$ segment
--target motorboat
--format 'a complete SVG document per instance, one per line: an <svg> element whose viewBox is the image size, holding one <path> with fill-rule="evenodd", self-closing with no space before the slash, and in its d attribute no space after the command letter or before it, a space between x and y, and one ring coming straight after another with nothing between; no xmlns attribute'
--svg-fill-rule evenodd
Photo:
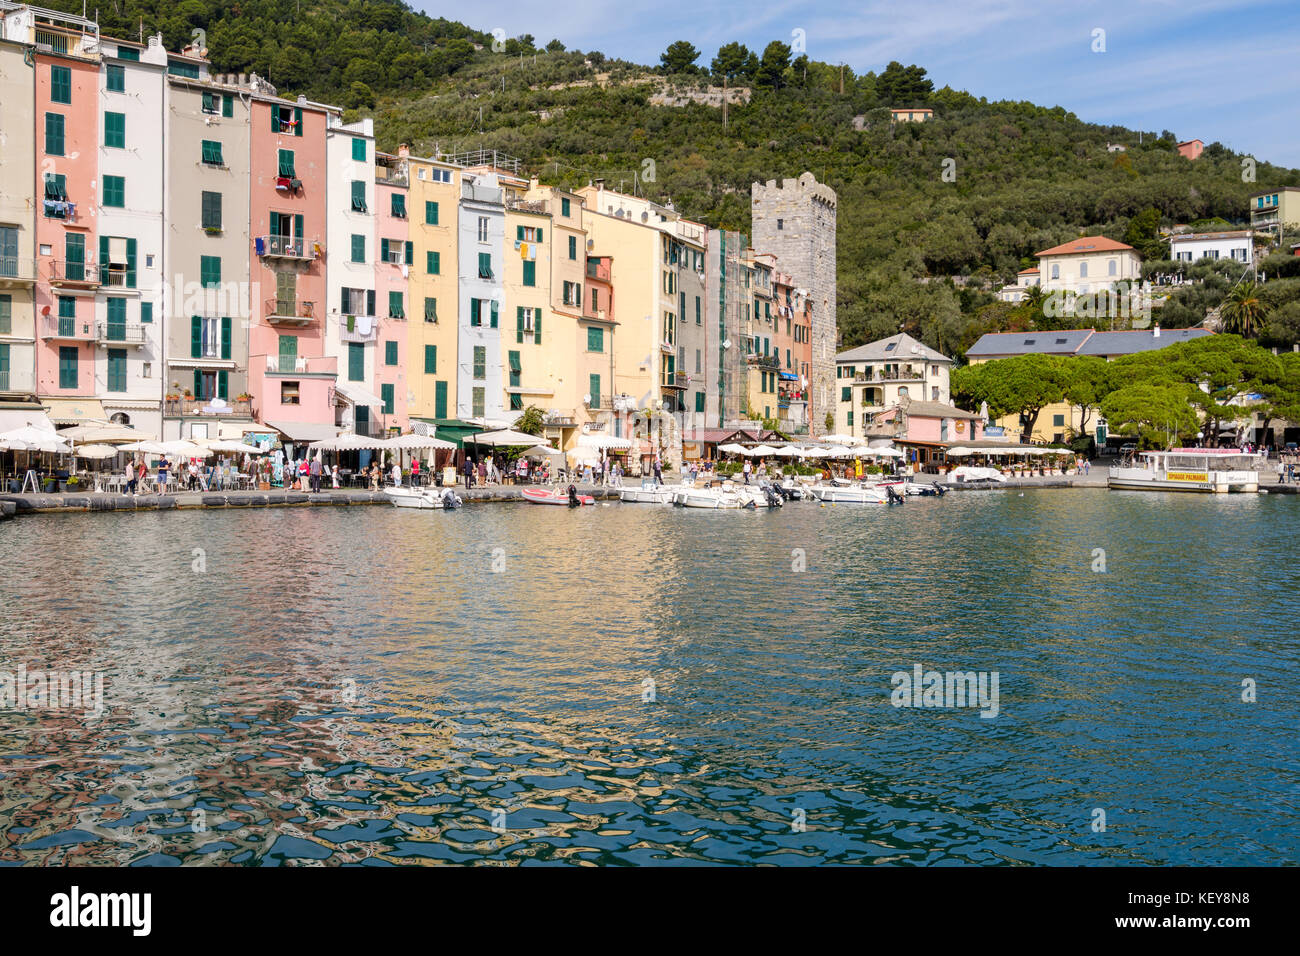
<svg viewBox="0 0 1300 956"><path fill-rule="evenodd" d="M620 498L622 502L634 503L673 504L673 495L683 487L678 485L667 485L648 483L644 483L639 486L628 486L620 489Z"/></svg>
<svg viewBox="0 0 1300 956"><path fill-rule="evenodd" d="M451 488L435 489L412 488L396 486L384 488L384 492L395 507L421 509L451 509L463 505L463 501Z"/></svg>
<svg viewBox="0 0 1300 956"><path fill-rule="evenodd" d="M948 492L941 483L918 482L908 480L903 485L903 489L906 496L931 496L940 497Z"/></svg>
<svg viewBox="0 0 1300 956"><path fill-rule="evenodd" d="M537 488L523 488L522 493L523 498L531 503L553 505L567 506L575 503L581 505L596 505L596 499L589 495L575 494L571 497L568 491L563 489Z"/></svg>
<svg viewBox="0 0 1300 956"><path fill-rule="evenodd" d="M999 469L963 465L952 469L949 473L948 478L950 483L959 483L985 481L1005 482L1008 478Z"/></svg>
<svg viewBox="0 0 1300 956"><path fill-rule="evenodd" d="M681 487L674 492L673 505L691 508L720 509L737 509L755 506L747 497L743 497L735 491L716 488Z"/></svg>
<svg viewBox="0 0 1300 956"><path fill-rule="evenodd" d="M1108 488L1118 490L1142 490L1211 493L1256 493L1259 489L1258 459L1240 449L1175 448L1167 451L1151 451L1139 453L1137 463L1112 467L1108 476Z"/></svg>
<svg viewBox="0 0 1300 956"><path fill-rule="evenodd" d="M809 490L815 500L825 503L886 504L901 503L904 499L903 482L859 483L847 483L840 481L814 484Z"/></svg>

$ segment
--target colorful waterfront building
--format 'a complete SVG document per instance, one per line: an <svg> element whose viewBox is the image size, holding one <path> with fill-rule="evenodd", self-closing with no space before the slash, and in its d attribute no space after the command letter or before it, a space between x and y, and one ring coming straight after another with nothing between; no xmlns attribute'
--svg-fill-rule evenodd
<svg viewBox="0 0 1300 956"><path fill-rule="evenodd" d="M773 272L773 305L774 311L773 348L779 362L777 399L779 430L788 435L807 435L809 431L809 392L811 365L811 303L804 291L796 287L792 276L778 269Z"/></svg>
<svg viewBox="0 0 1300 956"><path fill-rule="evenodd" d="M409 203L408 235L413 245L413 265L408 269L407 415L430 426L447 425L454 420L457 406L458 319L458 208L460 193L460 167L443 160L411 156L408 147L399 147L398 155L408 159Z"/></svg>
<svg viewBox="0 0 1300 956"><path fill-rule="evenodd" d="M37 276L35 227L41 198L37 193L35 88L36 72L26 46L8 39L4 29L0 29L0 144L0 221L0 406L36 410L31 401L36 391L35 367L36 323L34 291ZM27 422L6 418L5 426L18 427Z"/></svg>
<svg viewBox="0 0 1300 956"><path fill-rule="evenodd" d="M205 63L198 63L198 78L181 61L168 69L163 145L166 158L163 186L165 196L163 261L165 278L153 320L164 322L166 362L164 373L163 434L164 439L240 438L255 422L249 393L248 338L253 305L249 249L251 100L234 76L212 77Z"/></svg>
<svg viewBox="0 0 1300 956"><path fill-rule="evenodd" d="M409 237L409 175L407 158L383 153L376 153L373 174L375 185L375 220L378 255L375 280L378 301L376 359L372 384L383 402L379 410L384 431L406 431L408 424L406 359L408 344L408 292L409 276L414 267L414 243Z"/></svg>
<svg viewBox="0 0 1300 956"><path fill-rule="evenodd" d="M82 18L51 14L30 7L6 13L6 36L34 45L36 135L35 166L40 199L36 219L37 279L35 287L37 330L35 373L37 391L55 424L104 419L102 407L95 401L96 291L100 285L98 213L101 202L99 167L100 70L99 37L95 24ZM121 260L113 264L125 287L138 247L134 239L111 247ZM19 32L8 17L25 18L27 30ZM108 183L108 199L113 200L116 184Z"/></svg>
<svg viewBox="0 0 1300 956"><path fill-rule="evenodd" d="M868 429L878 414L904 403L921 401L944 405L950 402L950 375L952 360L905 333L898 334L841 352L836 357L836 380L839 390L834 432L861 437L868 434Z"/></svg>
<svg viewBox="0 0 1300 956"><path fill-rule="evenodd" d="M556 395L553 357L572 350L572 329L559 329L551 320L552 243L554 236L548 206L544 199L520 199L507 200L504 213L505 238L502 268L502 288L506 310L501 332L505 379L502 405L509 418L518 417L528 404L551 409Z"/></svg>
<svg viewBox="0 0 1300 956"><path fill-rule="evenodd" d="M757 253L751 249L747 256L748 273L750 285L750 302L745 305L749 315L748 334L743 336L748 374L748 419L773 420L777 409L779 358L774 354L773 279L776 257L769 253Z"/></svg>
<svg viewBox="0 0 1300 956"><path fill-rule="evenodd" d="M335 392L338 358L325 352L326 287L323 240L327 218L326 130L329 115L337 110L299 98L296 102L256 92L251 97L250 210L253 303L249 342L249 376L254 412L258 419L275 428L290 445L290 453L310 442L335 435ZM204 283L220 283L220 271L210 271Z"/></svg>

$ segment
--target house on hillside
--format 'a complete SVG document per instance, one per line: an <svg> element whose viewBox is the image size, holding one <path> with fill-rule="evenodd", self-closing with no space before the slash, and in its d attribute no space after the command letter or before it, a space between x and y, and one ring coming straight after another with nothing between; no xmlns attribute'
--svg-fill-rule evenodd
<svg viewBox="0 0 1300 956"><path fill-rule="evenodd" d="M1230 259L1248 266L1254 263L1253 250L1254 234L1252 230L1229 231L1183 234L1170 236L1171 258L1178 262L1192 263L1205 259Z"/></svg>
<svg viewBox="0 0 1300 956"><path fill-rule="evenodd" d="M1284 227L1300 227L1300 187L1294 186L1277 187L1269 192L1251 196L1248 201L1252 229L1258 229L1275 230L1280 225Z"/></svg>
<svg viewBox="0 0 1300 956"><path fill-rule="evenodd" d="M925 122L933 117L933 110L929 108L923 108L914 107L910 108L890 108L892 122Z"/></svg>
<svg viewBox="0 0 1300 956"><path fill-rule="evenodd" d="M1203 142L1197 138L1189 141L1178 143L1176 148L1180 155L1189 160L1195 161L1202 154L1204 147Z"/></svg>
<svg viewBox="0 0 1300 956"><path fill-rule="evenodd" d="M1015 283L1002 287L996 295L1001 301L1017 303L1025 298L1027 288L1040 284L1040 270L1036 268L1029 268L1019 272Z"/></svg>
<svg viewBox="0 0 1300 956"><path fill-rule="evenodd" d="M1069 292L1088 294L1105 291L1123 280L1135 284L1141 281L1141 258L1135 249L1127 244L1102 236L1084 237L1038 252L1041 285L1046 292Z"/></svg>

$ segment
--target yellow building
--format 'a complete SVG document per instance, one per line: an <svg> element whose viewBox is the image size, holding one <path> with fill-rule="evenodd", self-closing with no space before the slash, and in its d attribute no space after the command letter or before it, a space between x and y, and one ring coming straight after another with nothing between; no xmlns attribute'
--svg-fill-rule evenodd
<svg viewBox="0 0 1300 956"><path fill-rule="evenodd" d="M742 315L747 318L747 330L743 344L747 366L749 416L755 419L776 418L778 409L778 375L780 367L779 352L773 349L775 330L773 322L773 274L776 256L756 253L750 249L743 263L747 270L748 298L742 308Z"/></svg>
<svg viewBox="0 0 1300 956"><path fill-rule="evenodd" d="M502 278L505 307L501 311L501 354L506 358L502 407L515 417L531 404L550 411L555 397L555 370L552 357L567 350L569 336L553 327L550 318L553 231L547 204L541 200L507 200L505 214L505 243Z"/></svg>
<svg viewBox="0 0 1300 956"><path fill-rule="evenodd" d="M410 417L432 421L455 419L458 348L458 205L460 193L460 169L451 163L410 156L407 147L400 147L399 156L409 157L410 236L414 253L408 281L409 308L408 335L408 405Z"/></svg>

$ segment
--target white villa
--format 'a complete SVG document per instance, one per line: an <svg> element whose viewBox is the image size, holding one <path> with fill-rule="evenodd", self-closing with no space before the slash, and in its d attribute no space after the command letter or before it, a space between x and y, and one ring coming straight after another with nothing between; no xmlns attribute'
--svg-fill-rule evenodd
<svg viewBox="0 0 1300 956"><path fill-rule="evenodd" d="M1193 233L1170 236L1171 259L1181 262L1192 263L1205 259L1229 259L1248 266L1254 263L1254 232L1250 230L1240 230L1206 233Z"/></svg>
<svg viewBox="0 0 1300 956"><path fill-rule="evenodd" d="M839 353L836 357L836 384L835 433L861 435L865 416L897 405L901 399L946 404L950 402L949 378L953 360L904 333L899 334Z"/></svg>
<svg viewBox="0 0 1300 956"><path fill-rule="evenodd" d="M1116 283L1125 281L1135 284L1141 281L1141 258L1131 246L1103 236L1084 237L1038 252L1040 279L1043 289L1049 293L1058 291L1088 294L1106 291Z"/></svg>

